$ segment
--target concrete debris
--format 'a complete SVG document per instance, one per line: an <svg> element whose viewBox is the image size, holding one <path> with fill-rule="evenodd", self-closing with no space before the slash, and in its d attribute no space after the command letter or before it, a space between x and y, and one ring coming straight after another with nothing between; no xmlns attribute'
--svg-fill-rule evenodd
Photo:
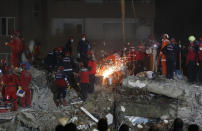
<svg viewBox="0 0 202 131"><path fill-rule="evenodd" d="M144 127L140 124L139 124L136 126L140 129L142 129Z"/></svg>
<svg viewBox="0 0 202 131"><path fill-rule="evenodd" d="M121 106L121 111L124 112L126 111L124 110L126 110L124 106Z"/></svg>
<svg viewBox="0 0 202 131"><path fill-rule="evenodd" d="M138 77L128 76L123 81L123 86L117 86L114 90L110 87L105 88L100 85L95 85L95 92L92 94L88 94L88 98L86 102L82 102L79 97L79 93L72 89L68 90L66 100L68 102L68 106L56 107L54 100L54 88L50 83L47 78L47 72L31 67L31 71L33 78L31 84L32 100L32 104L31 108L19 108L19 111L15 112L0 113L0 120L7 121L0 125L0 130L14 130L18 131L41 130L39 131L48 130L53 131L54 129L59 123L59 118L69 118L64 120L64 123L71 122L76 124L78 129L87 131L95 129L98 119L106 117L109 119L110 127L112 129L117 129L121 124L125 123L130 126L132 130L136 131L138 127L136 126L139 124L146 130L149 123L163 123L162 126L166 125L166 128L170 126L174 118L179 117L183 119L185 123L191 124L194 123L200 125L202 128L202 86L192 85L180 80L170 80L160 77L154 80L150 80L147 76L143 77Z"/></svg>
<svg viewBox="0 0 202 131"><path fill-rule="evenodd" d="M125 118L127 118L133 125L134 126L138 125L139 124L146 124L150 121L146 118L140 117L129 116L125 116Z"/></svg>
<svg viewBox="0 0 202 131"><path fill-rule="evenodd" d="M81 110L87 115L94 121L97 123L98 123L98 119L97 119L90 113L83 107L80 107Z"/></svg>
<svg viewBox="0 0 202 131"><path fill-rule="evenodd" d="M106 118L109 126L110 125L113 123L113 115L110 113L106 115Z"/></svg>
<svg viewBox="0 0 202 131"><path fill-rule="evenodd" d="M124 82L123 81L123 86L132 88L137 87L141 88L146 87L146 89L150 92L161 95L164 95L169 97L178 99L182 98L183 94L184 94L184 90L182 88L178 88L177 85L177 83L173 84L174 80L173 82L165 82L167 81L161 82L157 82L157 80L153 80L151 81L150 79L150 81L146 79L147 80L142 80L140 81L137 77L129 76L127 78L123 80Z"/></svg>

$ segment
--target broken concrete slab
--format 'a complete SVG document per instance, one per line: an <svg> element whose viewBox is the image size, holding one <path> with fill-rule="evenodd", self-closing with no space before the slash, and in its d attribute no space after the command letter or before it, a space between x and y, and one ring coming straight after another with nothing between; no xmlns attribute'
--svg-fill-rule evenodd
<svg viewBox="0 0 202 131"><path fill-rule="evenodd" d="M139 80L139 78L133 76L129 76L123 80L123 86L133 88L137 87L141 88L145 88L144 87L148 90L147 91L157 94L166 96L177 99L182 99L182 98L184 94L184 90L180 88L176 87L178 86L176 82L172 81L167 82L167 80L166 80L163 82L156 82L159 80L151 80L145 79Z"/></svg>

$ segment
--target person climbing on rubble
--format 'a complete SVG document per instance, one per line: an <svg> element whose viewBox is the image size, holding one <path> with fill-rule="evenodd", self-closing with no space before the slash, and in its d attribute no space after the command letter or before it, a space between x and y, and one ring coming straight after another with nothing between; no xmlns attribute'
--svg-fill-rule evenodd
<svg viewBox="0 0 202 131"><path fill-rule="evenodd" d="M168 34L163 34L162 37L162 42L159 57L160 55L161 69L161 75L165 76L166 74L167 67L166 66L166 56L163 54L162 49L169 43L171 42L168 40L169 38Z"/></svg>
<svg viewBox="0 0 202 131"><path fill-rule="evenodd" d="M187 72L188 82L191 82L192 83L196 81L197 65L196 67L197 57L197 53L194 47L194 45L192 41L189 45L188 53L187 56L186 60Z"/></svg>
<svg viewBox="0 0 202 131"><path fill-rule="evenodd" d="M89 81L89 75L90 73L87 67L87 66L82 63L81 64L81 68L79 72L78 73L80 84L79 84L81 88L81 89L82 98L80 98L84 101L86 101L88 95Z"/></svg>
<svg viewBox="0 0 202 131"><path fill-rule="evenodd" d="M12 42L7 42L4 44L10 47L11 47L11 51L10 55L11 57L11 61L12 67L18 67L19 65L19 58L21 55L23 46L22 41L19 36L20 36L20 33L19 32L15 32L15 33L11 35L12 40L10 41Z"/></svg>
<svg viewBox="0 0 202 131"><path fill-rule="evenodd" d="M90 83L89 81L90 91L88 92L93 93L94 91L94 85L95 81L96 67L96 63L95 58L93 52L89 51L88 53L88 57L89 61L88 62L88 66L90 73L89 79Z"/></svg>
<svg viewBox="0 0 202 131"><path fill-rule="evenodd" d="M135 75L140 72L144 71L144 66L145 54L143 46L140 44L139 43L138 49L136 53L136 59L135 68L134 75Z"/></svg>
<svg viewBox="0 0 202 131"><path fill-rule="evenodd" d="M22 71L20 75L20 79L22 87L22 89L25 93L25 96L21 98L21 101L20 102L22 107L27 107L25 106L30 107L31 105L31 93L30 88L29 86L32 79L32 76L30 72L29 71L30 67L28 61L27 63L23 63L21 66L23 70Z"/></svg>
<svg viewBox="0 0 202 131"><path fill-rule="evenodd" d="M13 72L11 68L8 71L8 75L7 73L4 77L5 89L5 105L8 105L10 102L10 104L12 103L13 105L12 111L13 109L13 111L17 111L18 106L17 103L17 95L16 95L18 87L19 88L21 88L21 84L19 79Z"/></svg>
<svg viewBox="0 0 202 131"><path fill-rule="evenodd" d="M163 50L161 50L166 57L166 68L167 66L166 78L171 79L173 79L173 74L176 68L175 69L176 65L176 60L177 48L175 42L174 44L175 40L171 38L171 42L167 44L164 48L161 49Z"/></svg>
<svg viewBox="0 0 202 131"><path fill-rule="evenodd" d="M64 68L64 72L67 78L70 83L71 88L72 87L76 85L76 82L75 81L73 72L74 72L73 68L74 62L73 58L70 56L70 52L66 52L65 55L65 56L62 61L61 66L65 67Z"/></svg>
<svg viewBox="0 0 202 131"><path fill-rule="evenodd" d="M74 39L73 36L69 36L68 40L65 45L65 52L69 52L70 54L71 57L72 55L72 44L74 43Z"/></svg>
<svg viewBox="0 0 202 131"><path fill-rule="evenodd" d="M64 67L63 66L59 66L57 71L55 75L55 83L57 92L56 99L56 106L60 106L62 103L65 107L67 104L67 103L65 99L66 95L66 91L68 87L69 89L69 84L68 80L65 75L64 71Z"/></svg>
<svg viewBox="0 0 202 131"><path fill-rule="evenodd" d="M78 44L77 51L77 56L84 65L87 66L88 62L88 53L87 55L88 51L89 51L93 48L92 47L88 40L86 40L86 34L82 34L82 36L81 40Z"/></svg>

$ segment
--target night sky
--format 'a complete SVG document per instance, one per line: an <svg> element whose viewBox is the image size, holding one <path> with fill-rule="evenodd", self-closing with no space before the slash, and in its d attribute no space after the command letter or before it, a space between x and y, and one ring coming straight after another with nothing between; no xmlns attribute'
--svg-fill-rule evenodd
<svg viewBox="0 0 202 131"><path fill-rule="evenodd" d="M155 30L155 35L158 40L159 38L157 37L163 33L168 33L171 37L175 37L178 41L179 40L186 42L187 41L187 37L191 34L193 34L197 37L202 37L202 0L156 0L156 11Z"/></svg>

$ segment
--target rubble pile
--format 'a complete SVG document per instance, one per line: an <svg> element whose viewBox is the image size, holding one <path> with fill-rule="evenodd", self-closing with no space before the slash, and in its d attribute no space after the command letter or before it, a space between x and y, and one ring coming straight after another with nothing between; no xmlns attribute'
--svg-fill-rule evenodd
<svg viewBox="0 0 202 131"><path fill-rule="evenodd" d="M170 80L163 78L157 78L153 80L144 79L130 76L123 80L123 86L133 88L141 88L134 84L132 84L138 81L145 84L145 90L146 90L155 94L166 96L169 98L173 98L175 99L171 99L171 103L167 102L166 101L162 102L160 106L156 105L154 110L152 111L154 114L155 110L158 110L158 107L162 107L168 103L168 105L173 108L169 108L170 109L174 108L167 113L164 112L165 111L160 111L155 115L157 116L163 113L168 116L169 119L173 119L177 117L176 116L184 120L184 122L188 124L193 124L191 123L197 124L202 127L202 106L201 102L202 86L200 85L201 86L194 84L190 84L183 80ZM151 110L153 108L149 107L150 111ZM149 113L149 110L145 111ZM136 106L137 108L137 104L135 104ZM164 108L168 109L168 107ZM144 110L142 110L143 114Z"/></svg>
<svg viewBox="0 0 202 131"><path fill-rule="evenodd" d="M182 118L187 124L195 123L201 126L202 124L202 91L201 86L193 85L189 84L182 80L169 80L162 78L157 78L154 80L129 76L123 80L123 86L117 86L115 89L110 86L104 87L99 84L96 84L94 94L88 94L88 99L83 103L80 98L80 94L73 89L68 89L66 100L68 102L67 106L56 107L54 100L53 90L48 86L47 73L36 69L32 67L30 71L31 71L33 78L31 85L32 95L32 108L21 108L16 112L1 113L0 118L0 130L15 130L19 131L24 130L24 131L33 130L44 130L53 131L58 124L61 123L74 122L77 126L77 128L86 131L96 129L97 120L104 117L107 117L109 125L111 129L118 129L122 123L128 124L133 130L137 130L139 128L147 129L149 124L158 123L162 128L166 130L170 127L173 120L176 116Z"/></svg>

